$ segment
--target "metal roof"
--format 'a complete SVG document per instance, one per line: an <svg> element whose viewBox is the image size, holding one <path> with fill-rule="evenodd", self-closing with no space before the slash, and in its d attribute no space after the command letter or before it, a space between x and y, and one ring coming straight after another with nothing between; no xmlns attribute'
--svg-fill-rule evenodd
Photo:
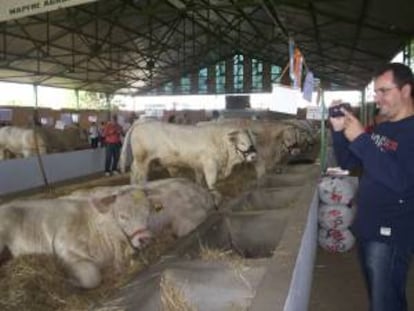
<svg viewBox="0 0 414 311"><path fill-rule="evenodd" d="M414 1L408 0L261 0L101 0L94 2L0 23L0 81L15 82L109 93L142 94L162 84L232 56L237 52L284 67L288 61L288 37L293 38L305 57L306 65L319 78L345 89L362 89L369 82L376 67L389 61L414 35Z"/></svg>

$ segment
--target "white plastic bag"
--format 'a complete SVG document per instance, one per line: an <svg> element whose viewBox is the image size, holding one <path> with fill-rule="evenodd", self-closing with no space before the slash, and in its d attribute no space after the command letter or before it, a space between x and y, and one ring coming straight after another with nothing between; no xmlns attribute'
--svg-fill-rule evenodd
<svg viewBox="0 0 414 311"><path fill-rule="evenodd" d="M323 203L330 204L350 204L356 192L356 186L355 181L351 179L353 177L343 176L326 176L328 177L323 177L318 186L318 190L320 199Z"/></svg>
<svg viewBox="0 0 414 311"><path fill-rule="evenodd" d="M318 217L319 225L326 229L336 229L340 230L347 229L351 225L354 218L355 211L353 206L351 206L340 204L324 204L322 203L319 208Z"/></svg>
<svg viewBox="0 0 414 311"><path fill-rule="evenodd" d="M326 229L321 227L319 230L319 234L318 238L319 244L322 248L330 252L334 252L334 253L338 252L340 253L349 251L353 246L355 242L355 239L353 235L350 230L346 229L342 230L332 229Z"/></svg>

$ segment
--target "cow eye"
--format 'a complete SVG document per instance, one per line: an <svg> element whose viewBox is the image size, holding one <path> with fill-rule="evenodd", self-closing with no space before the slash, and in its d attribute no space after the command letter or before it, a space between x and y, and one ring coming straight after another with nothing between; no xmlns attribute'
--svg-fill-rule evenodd
<svg viewBox="0 0 414 311"><path fill-rule="evenodd" d="M124 214L120 214L119 216L120 220L125 221L129 218Z"/></svg>

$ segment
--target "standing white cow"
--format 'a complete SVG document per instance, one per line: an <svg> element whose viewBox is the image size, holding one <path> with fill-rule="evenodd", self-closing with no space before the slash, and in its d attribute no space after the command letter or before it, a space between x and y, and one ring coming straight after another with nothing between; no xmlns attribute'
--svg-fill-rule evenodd
<svg viewBox="0 0 414 311"><path fill-rule="evenodd" d="M64 198L58 199L23 201L13 201L4 205L0 206L0 255L6 246L13 256L29 254L46 254L55 255L66 267L75 285L84 288L95 288L101 281L101 274L100 269L108 266L119 272L125 265L128 255L132 254L132 247L139 248L151 236L146 226L150 207L149 202L139 189L138 192L120 192L116 195L86 200L80 200Z"/></svg>
<svg viewBox="0 0 414 311"><path fill-rule="evenodd" d="M256 145L258 157L254 164L256 172L257 178L262 177L265 173L275 169L276 166L284 163L290 156L298 154L300 150L298 147L298 137L297 132L294 126L285 124L278 120L270 121L243 119L221 119L223 120L212 122L201 122L196 125L203 127L232 126L233 128L246 129L251 129L256 135Z"/></svg>
<svg viewBox="0 0 414 311"><path fill-rule="evenodd" d="M0 160L3 160L7 151L12 153L18 156L29 157L35 155L37 150L36 143L40 154L46 153L46 145L44 140L42 136L36 131L36 136L34 135L35 131L33 129L23 128L12 126L5 126L0 128Z"/></svg>
<svg viewBox="0 0 414 311"><path fill-rule="evenodd" d="M146 181L151 161L158 160L163 167L179 166L192 168L199 175L203 175L209 189L214 191L216 182L229 176L234 166L243 162L251 162L256 159L255 138L250 130L237 128L229 126L214 126L202 127L155 122L139 123L135 122L126 135L120 158L120 171L125 171L128 145L132 148L133 161L131 167L131 183Z"/></svg>
<svg viewBox="0 0 414 311"><path fill-rule="evenodd" d="M156 234L166 227L171 227L173 234L179 237L186 235L197 227L207 216L209 211L213 210L214 206L214 198L211 193L200 185L184 178L169 178L160 180L151 181L142 185L133 185L113 186L97 187L86 190L77 190L66 197L76 199L99 198L111 195L115 195L120 192L127 192L136 193L143 190L152 207L149 212L147 227L151 232Z"/></svg>

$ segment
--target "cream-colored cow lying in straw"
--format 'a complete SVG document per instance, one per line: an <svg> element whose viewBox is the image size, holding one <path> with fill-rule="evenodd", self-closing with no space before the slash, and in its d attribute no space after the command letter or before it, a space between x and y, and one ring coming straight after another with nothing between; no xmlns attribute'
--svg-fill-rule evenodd
<svg viewBox="0 0 414 311"><path fill-rule="evenodd" d="M13 201L0 206L0 254L7 246L13 257L28 254L47 254L54 255L63 262L69 273L72 282L77 286L84 288L93 288L99 285L101 281L101 268L109 267L116 271L121 272L134 248L140 248L150 236L147 226L150 204L142 190L126 191L121 190L108 196L81 200L77 199L62 198L43 200Z"/></svg>
<svg viewBox="0 0 414 311"><path fill-rule="evenodd" d="M143 185L108 186L76 191L66 197L74 199L100 198L120 192L130 192L143 191L150 202L152 207L149 213L147 226L151 233L157 234L162 231L165 227L170 226L174 234L179 237L186 235L197 227L200 223L204 221L210 211L214 209L214 198L209 191L198 184L184 178L169 178L148 182Z"/></svg>

